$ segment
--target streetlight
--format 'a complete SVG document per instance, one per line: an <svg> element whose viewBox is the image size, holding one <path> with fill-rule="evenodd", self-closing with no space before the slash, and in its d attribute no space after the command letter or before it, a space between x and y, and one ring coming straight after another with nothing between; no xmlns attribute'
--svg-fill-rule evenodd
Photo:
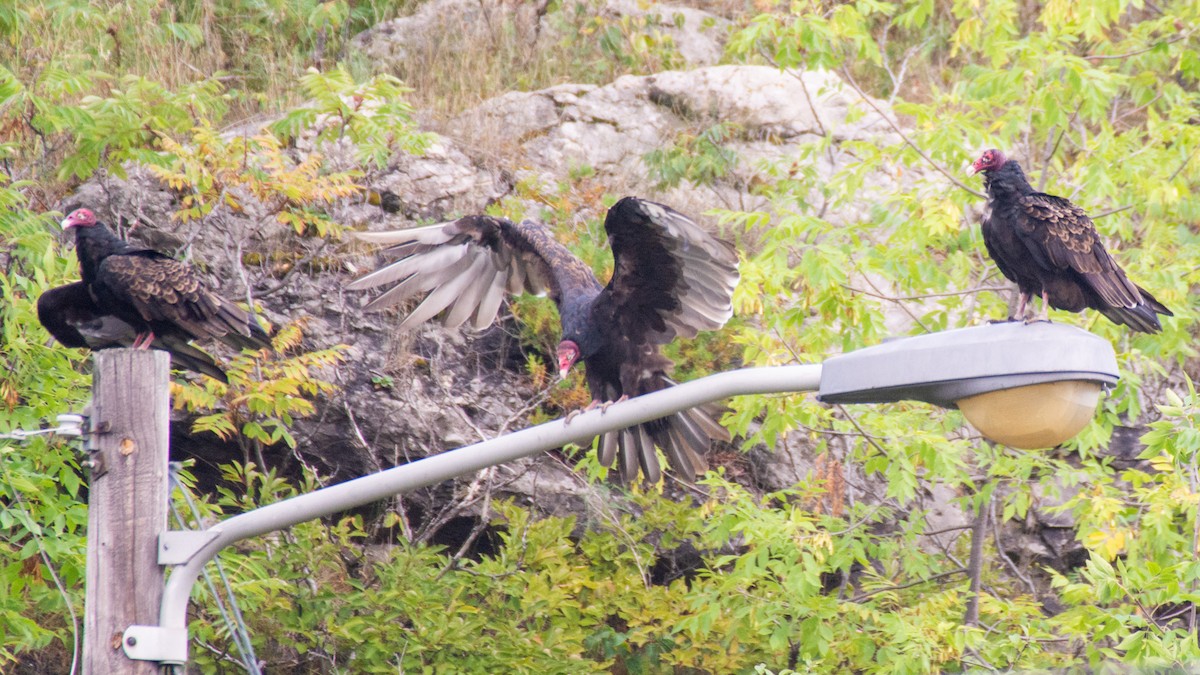
<svg viewBox="0 0 1200 675"><path fill-rule="evenodd" d="M987 439L1022 449L1053 447L1071 438L1092 420L1101 390L1117 383L1118 371L1114 352L1109 342L1078 328L1044 322L1029 324L1010 322L948 331L896 340L828 359L823 365L818 400L830 403L878 403L913 399L959 410Z"/></svg>
<svg viewBox="0 0 1200 675"><path fill-rule="evenodd" d="M689 408L737 395L818 391L819 400L832 403L862 403L919 400L950 408L959 407L986 436L1002 442L1056 444L1076 433L1091 418L1101 388L1117 382L1116 360L1110 344L1084 331L1062 325L1009 323L982 326L902 339L830 358L825 363L744 369L720 373L582 414L570 421L557 420L281 501L227 519L201 531L168 531L159 536L159 565L175 566L166 583L157 626L135 625L127 627L121 643L129 659L155 661L165 665L184 665L188 659L187 606L192 587L206 563L225 547L237 541L352 508L571 443L583 443L603 433L658 418Z"/></svg>

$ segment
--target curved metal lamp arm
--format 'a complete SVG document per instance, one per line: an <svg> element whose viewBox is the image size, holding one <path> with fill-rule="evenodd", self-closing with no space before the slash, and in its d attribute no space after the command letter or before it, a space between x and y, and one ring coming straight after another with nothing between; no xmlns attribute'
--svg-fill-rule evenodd
<svg viewBox="0 0 1200 675"><path fill-rule="evenodd" d="M182 665L187 661L187 608L192 588L205 564L222 549L240 540L285 528L322 516L332 514L510 461L574 443L583 443L605 432L619 429L736 395L816 391L820 384L822 365L795 365L745 369L719 373L613 405L605 411L598 409L581 414L568 423L558 420L436 455L279 502L231 517L203 531L165 533L160 542L160 564L176 565L166 583L160 613L160 626L131 626L125 633L124 646L130 658Z"/></svg>

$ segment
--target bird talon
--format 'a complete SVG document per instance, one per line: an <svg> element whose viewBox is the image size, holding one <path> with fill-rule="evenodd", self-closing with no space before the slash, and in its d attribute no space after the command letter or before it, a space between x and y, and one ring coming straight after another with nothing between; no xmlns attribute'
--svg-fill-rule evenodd
<svg viewBox="0 0 1200 675"><path fill-rule="evenodd" d="M628 395L623 395L615 401L606 401L600 404L599 406L602 411L602 413L607 412L608 408L617 403L621 403L629 399Z"/></svg>
<svg viewBox="0 0 1200 675"><path fill-rule="evenodd" d="M564 425L568 425L576 417L586 412L589 412L595 409L601 403L597 400L593 400L585 407L570 411L564 419Z"/></svg>

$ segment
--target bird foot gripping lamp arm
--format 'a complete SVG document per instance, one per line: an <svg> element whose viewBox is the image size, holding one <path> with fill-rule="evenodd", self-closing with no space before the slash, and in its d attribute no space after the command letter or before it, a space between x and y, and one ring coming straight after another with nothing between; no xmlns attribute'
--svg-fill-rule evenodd
<svg viewBox="0 0 1200 675"><path fill-rule="evenodd" d="M572 443L583 443L605 432L620 429L689 408L738 395L818 391L821 401L840 403L868 403L913 399L953 408L960 401L1029 385L1081 381L1098 390L1117 381L1117 366L1110 344L1080 329L1050 324L1008 324L977 327L898 340L832 358L822 364L750 368L716 374L577 416L569 423L557 420L322 489L234 516L202 531L166 532L159 539L159 564L175 566L165 585L158 626L129 626L122 641L128 658L183 665L187 658L187 605L191 590L204 565L223 548L238 541L431 485L445 480ZM1028 423L1020 414L1002 425ZM1096 405L1093 398L1087 419Z"/></svg>

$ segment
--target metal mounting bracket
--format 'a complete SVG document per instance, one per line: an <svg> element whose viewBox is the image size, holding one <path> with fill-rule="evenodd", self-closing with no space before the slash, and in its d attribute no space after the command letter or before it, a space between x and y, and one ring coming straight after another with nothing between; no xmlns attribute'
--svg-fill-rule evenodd
<svg viewBox="0 0 1200 675"><path fill-rule="evenodd" d="M186 628L163 628L156 626L132 625L125 630L122 639L122 647L127 657L132 660L158 662L164 665L183 665L187 663L188 649L188 634Z"/></svg>
<svg viewBox="0 0 1200 675"><path fill-rule="evenodd" d="M179 531L169 530L160 534L158 549L158 565L182 565L187 563L206 545L218 537L218 533L207 530L185 530Z"/></svg>

